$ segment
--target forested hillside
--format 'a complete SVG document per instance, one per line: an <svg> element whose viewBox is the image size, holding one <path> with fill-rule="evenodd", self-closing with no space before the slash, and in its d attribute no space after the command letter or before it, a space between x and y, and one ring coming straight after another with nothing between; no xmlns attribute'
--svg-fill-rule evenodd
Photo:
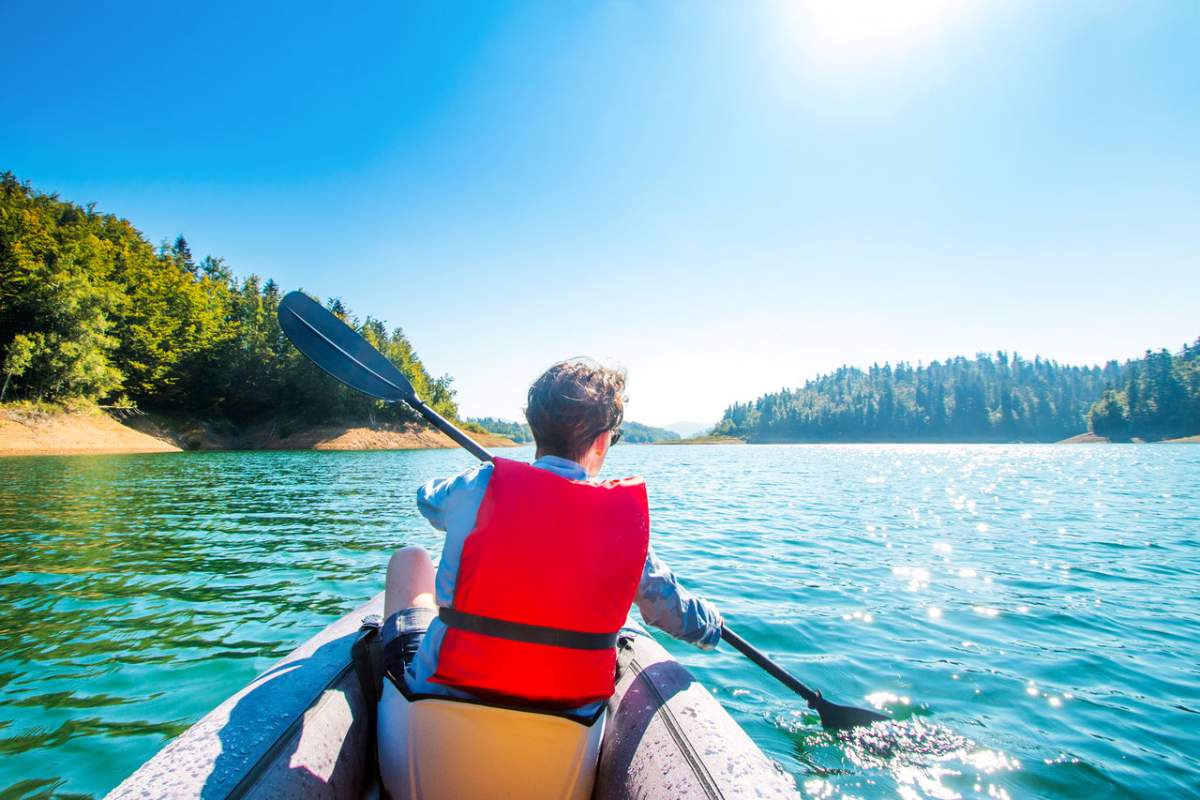
<svg viewBox="0 0 1200 800"><path fill-rule="evenodd" d="M679 435L675 432L626 420L622 425L622 436L619 443L641 444L680 439ZM515 422L489 417L471 419L470 421L479 425L490 432L505 436L519 443L532 442L533 438L528 424Z"/></svg>
<svg viewBox="0 0 1200 800"><path fill-rule="evenodd" d="M715 432L757 442L822 441L1056 441L1088 430L1115 440L1134 438L1154 440L1200 434L1200 342L1173 356L1165 350L1122 364L1110 360L1103 368L1067 366L1043 359L1026 360L1015 354L981 354L972 360L961 357L917 367L906 364L874 366L868 370L846 367L806 382L800 389L786 389L727 409Z"/></svg>
<svg viewBox="0 0 1200 800"><path fill-rule="evenodd" d="M275 317L281 291L274 281L253 275L238 279L220 257L195 260L184 237L156 249L129 221L38 192L9 173L2 174L0 186L0 400L133 402L155 410L219 416L240 423L268 414L290 414L311 422L349 418L403 421L415 417L401 404L389 406L348 390L319 371L285 341ZM420 395L446 417L457 417L450 377L432 378L399 328L389 331L383 322L369 316L359 321L336 299L328 306L358 329L409 376Z"/></svg>
<svg viewBox="0 0 1200 800"><path fill-rule="evenodd" d="M802 388L764 395L753 402L729 406L715 433L741 437L753 442L809 441L1055 441L1086 431L1086 413L1108 385L1114 385L1124 378L1124 369L1112 361L1105 368L1064 366L1039 358L1028 360L1001 352L969 359L961 357L917 367L906 364L873 366L868 370L846 367L806 382Z"/></svg>
<svg viewBox="0 0 1200 800"><path fill-rule="evenodd" d="M1147 351L1144 358L1127 364L1121 381L1102 395L1089 414L1090 427L1096 434L1117 440L1135 437L1147 440L1155 440L1200 434L1200 338L1194 345L1185 346L1177 356L1165 350L1154 353Z"/></svg>

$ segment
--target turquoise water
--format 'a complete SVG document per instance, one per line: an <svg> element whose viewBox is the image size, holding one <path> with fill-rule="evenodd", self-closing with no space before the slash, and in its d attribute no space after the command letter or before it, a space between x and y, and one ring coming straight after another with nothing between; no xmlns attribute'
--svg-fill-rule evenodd
<svg viewBox="0 0 1200 800"><path fill-rule="evenodd" d="M801 702L730 649L706 653L667 643L810 797L1097 797L1200 795L1200 748L1192 737L1200 718L1200 446L820 446L618 447L605 474L639 472L649 479L656 548L687 584L716 601L739 632L835 701L886 706L902 721L870 736L832 737L822 732ZM439 538L416 513L411 497L419 481L471 465L457 450L381 453L221 453L0 460L0 798L100 796L177 733L313 632L378 591L389 551L409 542L437 549Z"/></svg>

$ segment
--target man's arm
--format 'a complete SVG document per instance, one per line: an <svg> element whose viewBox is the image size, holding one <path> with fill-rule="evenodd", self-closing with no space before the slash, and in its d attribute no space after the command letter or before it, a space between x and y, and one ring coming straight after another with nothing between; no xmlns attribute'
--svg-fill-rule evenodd
<svg viewBox="0 0 1200 800"><path fill-rule="evenodd" d="M656 557L651 547L647 553L645 565L635 601L646 623L654 626L676 638L707 650L715 648L720 641L722 618L713 603L694 595L681 585L668 566Z"/></svg>
<svg viewBox="0 0 1200 800"><path fill-rule="evenodd" d="M474 512L478 507L491 472L492 464L484 464L448 478L431 480L417 490L417 505L420 512L435 529L447 531L452 518L460 511L469 511L473 519Z"/></svg>

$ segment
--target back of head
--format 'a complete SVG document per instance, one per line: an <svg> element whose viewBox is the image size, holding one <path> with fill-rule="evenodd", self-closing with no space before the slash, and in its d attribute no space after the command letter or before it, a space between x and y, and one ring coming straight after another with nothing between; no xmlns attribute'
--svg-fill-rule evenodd
<svg viewBox="0 0 1200 800"><path fill-rule="evenodd" d="M536 442L538 456L553 455L577 461L587 452L591 444L600 433L617 428L622 422L625 398L624 393L626 377L623 370L605 367L590 359L577 358L554 364L535 381L529 389L526 417Z"/></svg>

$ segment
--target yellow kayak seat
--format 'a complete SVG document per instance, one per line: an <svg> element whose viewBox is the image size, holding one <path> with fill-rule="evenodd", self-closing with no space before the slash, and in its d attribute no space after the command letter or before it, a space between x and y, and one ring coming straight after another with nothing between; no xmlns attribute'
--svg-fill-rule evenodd
<svg viewBox="0 0 1200 800"><path fill-rule="evenodd" d="M585 800L592 795L604 726L605 712L585 721L553 713L507 708L483 703L422 695L406 696L389 680L385 680L378 710L378 742L381 780L393 800L502 800Z"/></svg>

